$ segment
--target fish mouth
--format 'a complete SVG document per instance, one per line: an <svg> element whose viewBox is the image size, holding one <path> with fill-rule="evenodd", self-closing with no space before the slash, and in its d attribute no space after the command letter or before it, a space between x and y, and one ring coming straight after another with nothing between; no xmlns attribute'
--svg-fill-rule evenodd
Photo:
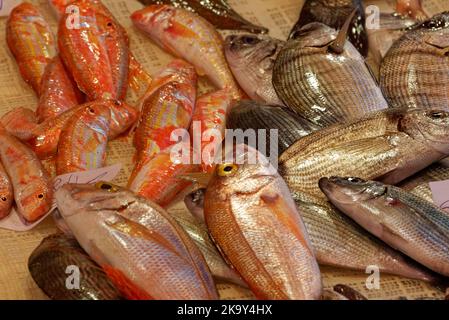
<svg viewBox="0 0 449 320"><path fill-rule="evenodd" d="M95 189L92 185L84 184L66 184L57 191L55 195L57 206L61 214L64 218L74 216L80 213L86 208L90 205L94 203L103 201L108 199L114 196L113 194L103 191ZM90 196L87 198L84 194L88 191L90 191ZM66 209L70 209L73 213L68 214Z"/></svg>

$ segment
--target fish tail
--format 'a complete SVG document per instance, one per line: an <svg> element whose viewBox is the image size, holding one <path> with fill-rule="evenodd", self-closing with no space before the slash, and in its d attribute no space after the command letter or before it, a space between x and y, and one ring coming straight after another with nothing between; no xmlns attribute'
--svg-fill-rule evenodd
<svg viewBox="0 0 449 320"><path fill-rule="evenodd" d="M153 300L153 298L146 292L129 279L123 272L109 265L102 266L104 271L109 278L119 290L124 297L129 300Z"/></svg>

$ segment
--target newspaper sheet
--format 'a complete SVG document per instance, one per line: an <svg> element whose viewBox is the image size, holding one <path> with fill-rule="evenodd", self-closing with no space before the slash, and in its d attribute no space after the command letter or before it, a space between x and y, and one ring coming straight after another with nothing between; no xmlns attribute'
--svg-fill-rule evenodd
<svg viewBox="0 0 449 320"><path fill-rule="evenodd" d="M0 229L0 299L46 299L46 297L33 281L27 269L28 256L44 237L55 232L56 228L50 217L30 232L13 232ZM369 290L366 285L368 274L326 267L322 267L323 284L327 289L341 283L350 285L371 299L413 299L429 297L441 299L445 296L442 291L422 282L381 274L380 287ZM286 38L291 28L296 21L304 0L230 0L229 3L242 15L252 21L269 28L272 36L282 39ZM0 116L13 108L22 106L34 109L37 103L36 95L21 78L16 64L6 44L5 37L6 18L0 18ZM129 32L132 52L149 73L154 74L173 58L153 44L148 38L133 27L129 15L143 6L135 0L102 0ZM121 138L109 143L107 165L122 163L122 171L115 180L116 184L125 185L133 165L134 150L130 138ZM249 290L225 283L217 283L221 299L250 299L254 297ZM449 9L449 1L424 0L425 9L432 13ZM56 30L56 21L46 0L27 0L38 5L48 20ZM210 86L204 78L200 80L200 91L206 91ZM171 210L187 210L181 201ZM128 99L132 104L137 98L130 95ZM387 1L390 7L394 8L393 1Z"/></svg>

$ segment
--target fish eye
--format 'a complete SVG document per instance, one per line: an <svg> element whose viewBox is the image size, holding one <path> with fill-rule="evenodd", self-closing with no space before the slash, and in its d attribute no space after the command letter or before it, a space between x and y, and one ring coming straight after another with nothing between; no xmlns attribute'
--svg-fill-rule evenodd
<svg viewBox="0 0 449 320"><path fill-rule="evenodd" d="M41 193L40 195L39 193L37 197L40 199L43 199L44 198L44 194Z"/></svg>
<svg viewBox="0 0 449 320"><path fill-rule="evenodd" d="M88 111L89 113L94 115L95 114L95 110L94 109L90 107L89 109L88 107Z"/></svg>
<svg viewBox="0 0 449 320"><path fill-rule="evenodd" d="M432 111L427 113L427 116L433 119L437 119L436 120L440 119L444 119L448 117L448 113L443 111Z"/></svg>
<svg viewBox="0 0 449 320"><path fill-rule="evenodd" d="M220 176L224 177L233 175L238 169L238 166L235 164L222 164L224 165L219 165L217 168L217 174Z"/></svg>
<svg viewBox="0 0 449 320"><path fill-rule="evenodd" d="M115 100L114 103L115 105L120 106L121 104L122 103L118 100Z"/></svg>
<svg viewBox="0 0 449 320"><path fill-rule="evenodd" d="M108 22L107 25L109 27L113 26L112 25L112 22Z"/></svg>
<svg viewBox="0 0 449 320"><path fill-rule="evenodd" d="M244 44L251 45L255 44L259 42L259 39L255 37L251 36L243 36L241 39L242 43Z"/></svg>
<svg viewBox="0 0 449 320"><path fill-rule="evenodd" d="M363 183L364 181L363 179L354 177L350 177L349 179L348 177L348 181L354 183Z"/></svg>
<svg viewBox="0 0 449 320"><path fill-rule="evenodd" d="M107 191L112 192L116 192L118 190L114 185L104 182L99 182L94 186L98 189Z"/></svg>
<svg viewBox="0 0 449 320"><path fill-rule="evenodd" d="M4 203L5 202L8 200L7 197L1 197L1 199Z"/></svg>

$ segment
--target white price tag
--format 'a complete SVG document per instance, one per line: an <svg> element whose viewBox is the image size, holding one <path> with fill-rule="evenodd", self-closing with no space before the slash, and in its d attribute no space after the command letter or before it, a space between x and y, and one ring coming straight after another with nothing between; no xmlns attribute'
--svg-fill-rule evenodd
<svg viewBox="0 0 449 320"><path fill-rule="evenodd" d="M111 181L117 176L121 169L121 164L116 164L111 166L93 170L82 172L71 173L58 176L53 179L53 187L55 192L67 183L78 184L93 184L100 181ZM32 229L45 219L50 214L57 208L55 199L52 208L39 220L30 224L25 222L20 216L14 208L9 215L0 221L0 228L16 231L27 231Z"/></svg>

